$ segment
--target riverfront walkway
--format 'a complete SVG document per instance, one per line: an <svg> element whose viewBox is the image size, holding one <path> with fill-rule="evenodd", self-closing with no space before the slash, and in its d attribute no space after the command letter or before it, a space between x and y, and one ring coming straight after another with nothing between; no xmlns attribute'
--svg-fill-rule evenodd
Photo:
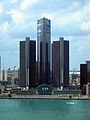
<svg viewBox="0 0 90 120"><path fill-rule="evenodd" d="M58 95L12 95L11 97L5 96L0 96L1 99L82 99L80 100L85 99L90 99L90 96L84 95L76 96L72 96Z"/></svg>

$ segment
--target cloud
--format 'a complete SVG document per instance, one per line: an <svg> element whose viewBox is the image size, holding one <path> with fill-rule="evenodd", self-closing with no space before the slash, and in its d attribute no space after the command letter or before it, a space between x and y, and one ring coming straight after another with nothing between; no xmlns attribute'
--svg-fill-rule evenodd
<svg viewBox="0 0 90 120"><path fill-rule="evenodd" d="M3 11L3 5L0 1L0 15Z"/></svg>
<svg viewBox="0 0 90 120"><path fill-rule="evenodd" d="M71 45L72 49L74 48L76 52L75 51L75 55L77 52L80 52L80 55L82 52L82 54L87 51L87 52L90 51L90 46L89 48L90 44L90 35L88 36L75 36L69 37L71 36L67 36L64 38L70 40Z"/></svg>
<svg viewBox="0 0 90 120"><path fill-rule="evenodd" d="M2 8L0 8L0 14L2 12Z"/></svg>
<svg viewBox="0 0 90 120"><path fill-rule="evenodd" d="M23 13L19 12L21 11L16 10L12 10L6 13L12 16L13 22L18 23L16 24L20 23L23 23L24 21L24 17Z"/></svg>
<svg viewBox="0 0 90 120"><path fill-rule="evenodd" d="M83 22L81 25L81 29L84 30L90 31L90 21L86 22Z"/></svg>
<svg viewBox="0 0 90 120"><path fill-rule="evenodd" d="M84 12L83 14L82 10L78 10L80 11L66 13L66 14L62 16L63 15L58 16L56 19L56 24L60 25L61 26L62 26L69 23L69 24L72 23L76 23L82 21L83 15L84 17Z"/></svg>
<svg viewBox="0 0 90 120"><path fill-rule="evenodd" d="M3 28L2 28L5 33L8 29L9 27L9 26L8 22L6 22L3 24Z"/></svg>
<svg viewBox="0 0 90 120"><path fill-rule="evenodd" d="M79 71L81 62L83 64L86 60L90 60L90 54L89 56L90 46L90 35L88 36L71 36L73 37L68 36L64 38L69 40L69 44L70 48L69 46L70 52L70 69L75 68L77 68Z"/></svg>
<svg viewBox="0 0 90 120"><path fill-rule="evenodd" d="M13 57L6 51L11 51L14 56L15 60L17 61L18 53L14 51L19 51L19 41L21 40L25 40L26 35L27 36L30 36L31 39L36 39L37 35L37 19L39 19L43 17L45 17L51 20L51 28L52 40L59 40L60 35L66 37L64 38L70 40L70 47L71 67L71 69L73 65L78 66L81 60L81 58L83 58L82 61L83 61L90 58L89 52L87 51L90 51L90 46L89 48L90 42L90 0L85 1L79 0L74 0L76 1L70 0L1 0L0 3L0 46L1 44L0 50L1 56L7 59L6 64L8 64L11 66L8 62L11 61L8 59L13 59ZM14 61L16 63L11 63L16 65L18 63ZM83 56L87 56L85 58L85 60ZM3 52L5 49L6 53ZM77 55L77 59L76 57Z"/></svg>
<svg viewBox="0 0 90 120"><path fill-rule="evenodd" d="M21 4L20 3L20 8L23 9L25 9L38 2L40 0L23 0Z"/></svg>
<svg viewBox="0 0 90 120"><path fill-rule="evenodd" d="M75 11L71 11L67 12L67 11L63 13L63 11L59 12L61 13L59 14L58 15L59 11L55 13L53 17L54 19L55 20L51 19L53 20L53 24L52 28L53 26L53 32L55 36L56 34L56 36L60 34L64 36L76 36L74 35L78 36L76 35L81 36L86 36L90 34L90 21L89 23L90 17L90 6L89 8L90 3L85 4L83 7L82 7L79 9Z"/></svg>
<svg viewBox="0 0 90 120"><path fill-rule="evenodd" d="M4 39L8 34L9 32L9 26L8 22L4 22L4 23L0 25L0 39Z"/></svg>
<svg viewBox="0 0 90 120"><path fill-rule="evenodd" d="M11 3L16 3L20 0L11 0Z"/></svg>
<svg viewBox="0 0 90 120"><path fill-rule="evenodd" d="M45 17L51 20L53 20L55 16L56 13L49 13L51 14L47 13L42 13L41 16L41 18Z"/></svg>

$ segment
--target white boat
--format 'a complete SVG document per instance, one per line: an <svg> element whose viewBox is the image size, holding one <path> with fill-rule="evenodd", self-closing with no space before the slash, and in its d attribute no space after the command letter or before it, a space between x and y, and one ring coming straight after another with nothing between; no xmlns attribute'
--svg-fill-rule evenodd
<svg viewBox="0 0 90 120"><path fill-rule="evenodd" d="M75 102L67 102L67 104L78 104Z"/></svg>

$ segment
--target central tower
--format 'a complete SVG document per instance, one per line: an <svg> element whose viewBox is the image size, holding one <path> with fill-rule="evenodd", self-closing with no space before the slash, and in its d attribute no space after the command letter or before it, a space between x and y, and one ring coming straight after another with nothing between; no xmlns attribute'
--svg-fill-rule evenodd
<svg viewBox="0 0 90 120"><path fill-rule="evenodd" d="M37 60L38 68L37 66L38 70L38 78L37 78L39 86L41 84L50 84L50 67L51 69L50 64L51 59L50 55L51 56L50 54L51 40L51 24L50 20L46 19L47 18L43 18L39 20L37 20Z"/></svg>

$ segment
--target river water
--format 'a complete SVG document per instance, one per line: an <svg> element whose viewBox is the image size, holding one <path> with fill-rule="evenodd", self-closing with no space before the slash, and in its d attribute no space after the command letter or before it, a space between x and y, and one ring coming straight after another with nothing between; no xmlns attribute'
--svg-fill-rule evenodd
<svg viewBox="0 0 90 120"><path fill-rule="evenodd" d="M0 120L90 120L90 100L56 100L50 99L52 100L46 99L0 99Z"/></svg>

